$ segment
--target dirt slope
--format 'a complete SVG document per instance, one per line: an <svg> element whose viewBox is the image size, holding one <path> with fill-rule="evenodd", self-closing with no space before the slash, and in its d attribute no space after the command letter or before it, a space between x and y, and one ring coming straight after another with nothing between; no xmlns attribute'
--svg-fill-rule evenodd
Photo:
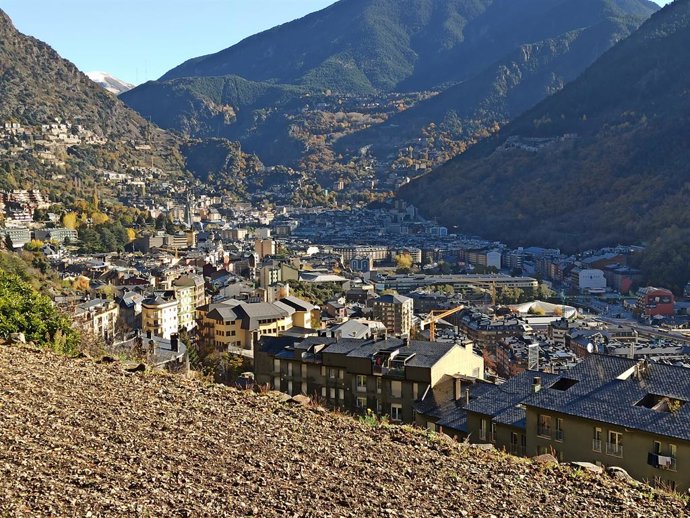
<svg viewBox="0 0 690 518"><path fill-rule="evenodd" d="M275 394L258 395L169 376L124 372L118 364L98 365L89 360L71 360L41 352L0 346L0 516L247 516L521 516L680 516L684 511L680 501L601 476L578 473L566 467L549 468L496 453L487 452L399 428L370 428L346 417L281 403Z"/></svg>

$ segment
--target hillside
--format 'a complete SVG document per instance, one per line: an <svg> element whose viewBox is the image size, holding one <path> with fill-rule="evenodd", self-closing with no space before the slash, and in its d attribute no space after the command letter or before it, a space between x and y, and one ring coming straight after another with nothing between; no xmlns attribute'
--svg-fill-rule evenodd
<svg viewBox="0 0 690 518"><path fill-rule="evenodd" d="M469 152L401 190L400 195L418 205L423 211L463 230L515 243L559 246L568 250L580 249L595 245L651 240L670 227L689 228L690 220L687 199L690 176L690 138L687 131L690 107L690 0L677 0L657 13L636 32L606 53L574 82L518 118L497 135L477 146Z"/></svg>
<svg viewBox="0 0 690 518"><path fill-rule="evenodd" d="M425 129L434 124L457 140L466 140L495 124L502 126L573 80L604 52L636 29L643 20L637 17L609 18L586 28L577 28L555 37L534 43L526 43L475 77L447 89L428 100L422 102L390 118L384 123L346 137L338 142L337 148L344 151L355 149L372 144L378 155L392 152L422 135Z"/></svg>
<svg viewBox="0 0 690 518"><path fill-rule="evenodd" d="M179 130L195 137L224 137L240 141L247 151L258 154L265 163L277 164L281 150L285 157L281 163L294 165L309 147L300 146L291 135L296 124L287 117L308 105L343 104L339 96L368 98L367 106L381 103L382 94L431 91L444 93L381 130L344 140L339 150L350 150L395 136L389 147L404 144L405 138L418 138L421 127L433 122L440 125L452 111L459 119L452 136L462 140L477 127L482 131L497 122L501 123L533 105L577 75L616 41L628 34L656 9L656 5L646 0L342 0L325 9L251 37L218 53L189 60L165 74L159 81L146 83L122 95L123 101L165 129ZM402 125L401 138L394 129Z"/></svg>
<svg viewBox="0 0 690 518"><path fill-rule="evenodd" d="M51 47L32 37L21 34L14 27L9 17L0 10L0 109L0 121L11 120L27 125L41 125L58 118L69 121L77 120L100 135L112 138L126 138L143 139L149 131L156 131L141 116L126 106L114 96L106 92L68 61L60 57Z"/></svg>
<svg viewBox="0 0 690 518"><path fill-rule="evenodd" d="M59 56L51 47L36 39L18 32L7 15L0 9L0 125L8 122L20 124L22 128L17 132L0 135L0 168L7 174L0 176L3 188L40 187L54 194L70 192L79 196L77 185L87 185L93 181L93 171L98 168L116 169L123 167L152 164L176 175L185 168L178 151L179 138L155 126L77 69L72 63ZM67 177L68 181L52 182L54 177ZM47 129L49 124L58 124L52 129Z"/></svg>
<svg viewBox="0 0 690 518"><path fill-rule="evenodd" d="M550 468L497 453L485 452L433 436L396 427L369 427L348 417L284 403L274 393L256 394L164 375L125 373L118 364L98 365L88 359L72 360L38 351L0 345L0 407L0 514L11 516L97 516L101 515L188 516L375 516L449 516L466 515L529 516L540 515L653 516L681 516L683 502L642 487L561 466Z"/></svg>

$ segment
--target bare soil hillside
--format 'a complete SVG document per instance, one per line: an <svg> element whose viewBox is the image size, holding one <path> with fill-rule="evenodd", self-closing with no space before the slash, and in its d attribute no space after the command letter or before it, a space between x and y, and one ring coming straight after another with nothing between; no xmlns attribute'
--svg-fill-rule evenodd
<svg viewBox="0 0 690 518"><path fill-rule="evenodd" d="M451 442L445 438L398 427L369 427L346 416L283 402L276 393L256 394L166 375L125 372L119 363L99 364L87 358L75 360L25 348L0 346L0 516L456 516L680 516L685 512L683 501L639 486L561 466L551 467Z"/></svg>

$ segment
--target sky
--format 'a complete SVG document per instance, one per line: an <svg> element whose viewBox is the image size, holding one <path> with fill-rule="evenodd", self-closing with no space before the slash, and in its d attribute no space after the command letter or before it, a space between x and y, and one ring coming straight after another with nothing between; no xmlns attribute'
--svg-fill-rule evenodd
<svg viewBox="0 0 690 518"><path fill-rule="evenodd" d="M73 62L82 72L103 71L135 85L158 78L170 69L191 58L219 51L230 46L255 33L298 18L332 4L336 0L0 0L0 8L10 16L18 30L48 43L63 57Z"/></svg>
<svg viewBox="0 0 690 518"><path fill-rule="evenodd" d="M219 51L232 45L253 34L303 16L332 4L336 0L0 0L0 7L11 17L18 30L50 44L60 55L75 63L83 72L102 71L135 85L158 78L170 69L191 58ZM664 5L672 0L655 0L659 4Z"/></svg>

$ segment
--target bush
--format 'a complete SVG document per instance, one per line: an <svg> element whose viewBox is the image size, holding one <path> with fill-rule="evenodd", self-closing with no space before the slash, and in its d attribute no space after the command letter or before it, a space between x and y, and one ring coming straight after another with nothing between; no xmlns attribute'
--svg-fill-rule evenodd
<svg viewBox="0 0 690 518"><path fill-rule="evenodd" d="M23 333L28 341L32 341L40 346L49 347L63 354L72 354L76 352L80 342L79 334L73 330L69 319L55 308L50 298L37 292L30 284L26 282L17 274L0 271L0 336L7 338L13 333Z"/></svg>

